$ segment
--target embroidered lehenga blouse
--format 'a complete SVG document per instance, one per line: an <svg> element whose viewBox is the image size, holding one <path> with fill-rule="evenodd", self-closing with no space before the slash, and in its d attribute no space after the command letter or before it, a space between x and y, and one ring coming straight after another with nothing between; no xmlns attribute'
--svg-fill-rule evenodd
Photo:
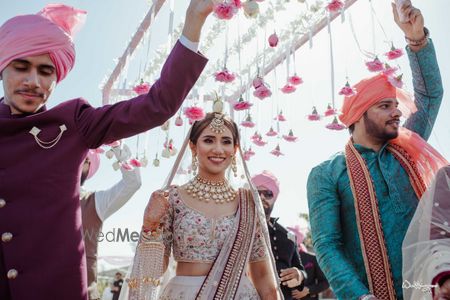
<svg viewBox="0 0 450 300"><path fill-rule="evenodd" d="M235 224L237 218L235 214L216 218L207 217L202 213L188 206L181 198L177 186L173 186L169 192L169 202L170 206L169 211L164 220L163 237L165 248L165 255L170 256L172 249L175 261L180 262L188 262L213 263L215 259L218 255L224 243ZM266 259L268 255L261 230L261 228L258 223L250 257L249 262L254 262Z"/></svg>

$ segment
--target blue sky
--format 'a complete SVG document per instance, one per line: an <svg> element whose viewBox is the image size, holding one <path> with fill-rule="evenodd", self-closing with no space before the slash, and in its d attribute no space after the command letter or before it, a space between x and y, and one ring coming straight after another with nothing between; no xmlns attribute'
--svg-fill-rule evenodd
<svg viewBox="0 0 450 300"><path fill-rule="evenodd" d="M296 69L306 82L293 94L283 97L280 92L272 97L276 100L266 100L255 105L254 116L258 121L258 130L265 133L273 122L269 121L277 107L284 109L289 124L281 125L284 133L291 127L300 138L296 144L288 144L279 140L271 141L265 149L257 149L257 154L249 163L250 170L255 173L267 169L276 174L281 182L281 193L273 214L280 217L280 222L285 225L292 225L298 222L298 212L307 212L306 181L310 169L336 152L342 150L349 136L346 131L332 132L324 128L326 121L315 123L308 122L305 117L315 104L322 112L330 99L330 69L328 35L325 29L314 38L314 48L303 47L296 54ZM50 100L50 106L72 98L85 97L95 106L101 105L101 95L100 84L115 65L114 59L122 54L129 40L150 6L149 1L139 0L127 1L123 0L101 1L72 0L63 2L88 11L87 22L76 38L77 62L73 71L57 88ZM118 227L139 230L143 210L152 191L161 186L173 161L161 159L161 168L149 167L143 169L143 187L124 208L105 222L104 232ZM334 48L336 90L343 85L347 74L353 83L370 74L366 71L363 60L352 37L347 16L346 22L335 21L332 25ZM450 45L447 32L450 25L448 14L450 3L446 0L417 0L413 3L422 10L436 48L445 90L450 86ZM405 43L402 34L393 21L389 0L373 0L373 5L386 33L387 41L378 24L375 30L376 50L380 53L387 52L391 39L397 47L404 47ZM138 67L150 61L155 54L154 50L167 39L168 9L166 4L152 30L152 45L150 57L142 57L142 51L131 62L127 76L130 83L138 80ZM450 105L446 92L430 141L446 158L450 160ZM359 0L350 10L358 39L363 49L373 51L372 35L368 0ZM12 1L0 0L0 23L15 15L38 12L48 1L41 0L25 1ZM89 189L106 189L120 179L119 173L112 170L110 161L103 159L98 175L86 184ZM100 243L100 255L127 255L131 251L126 243ZM155 154L161 152L162 135L158 129L151 132L148 151L151 161ZM277 68L277 84L272 73L265 78L273 87L284 85L285 65ZM413 89L406 55L399 60L407 89ZM213 61L224 54L223 39L204 54ZM188 1L175 0L175 25L182 20ZM180 148L185 128L178 128L173 131L176 147ZM276 158L268 153L279 141L285 156ZM280 19L269 26L282 27L285 23ZM219 88L210 84L205 89L209 91ZM210 18L206 26L211 25L214 18ZM260 33L258 38L262 41L264 33ZM288 5L301 5L295 1ZM244 137L254 132L245 132ZM230 62L231 66L236 66L236 62ZM135 140L128 142L134 146ZM337 98L338 107L341 100Z"/></svg>

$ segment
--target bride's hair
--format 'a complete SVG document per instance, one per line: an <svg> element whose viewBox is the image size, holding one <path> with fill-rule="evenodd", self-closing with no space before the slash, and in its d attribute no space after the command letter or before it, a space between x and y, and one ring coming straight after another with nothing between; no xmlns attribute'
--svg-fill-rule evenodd
<svg viewBox="0 0 450 300"><path fill-rule="evenodd" d="M196 120L192 126L190 134L189 139L195 146L198 140L198 139L203 131L212 121L215 117L215 113L207 113L205 117L201 120L197 121ZM235 145L239 145L240 141L239 143L240 138L238 128L235 122L230 119L226 117L223 118L224 122L224 125L231 131L233 138L233 144Z"/></svg>

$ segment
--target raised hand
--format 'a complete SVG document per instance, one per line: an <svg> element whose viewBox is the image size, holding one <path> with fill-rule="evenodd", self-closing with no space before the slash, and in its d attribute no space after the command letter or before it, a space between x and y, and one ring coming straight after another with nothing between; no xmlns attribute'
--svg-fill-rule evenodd
<svg viewBox="0 0 450 300"><path fill-rule="evenodd" d="M191 1L186 13L186 18L183 30L183 35L191 41L194 42L199 42L201 30L205 21L208 16L213 10L213 4L212 0L191 0Z"/></svg>
<svg viewBox="0 0 450 300"><path fill-rule="evenodd" d="M397 9L396 5L392 2L392 8L395 22L409 39L416 40L420 40L425 37L424 28L424 19L422 15L420 10L411 5L406 5L401 8L401 12L407 17L408 21L405 23L400 22L400 20Z"/></svg>
<svg viewBox="0 0 450 300"><path fill-rule="evenodd" d="M169 204L167 199L168 197L168 193L162 190L158 190L153 192L151 196L144 212L143 229L151 231L159 227L161 220L167 213L169 208Z"/></svg>

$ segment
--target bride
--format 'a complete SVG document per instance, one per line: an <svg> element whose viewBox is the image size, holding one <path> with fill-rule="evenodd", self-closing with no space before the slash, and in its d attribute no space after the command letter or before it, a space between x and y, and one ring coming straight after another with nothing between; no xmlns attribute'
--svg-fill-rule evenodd
<svg viewBox="0 0 450 300"><path fill-rule="evenodd" d="M140 241L137 248L131 275L128 281L130 299L281 299L273 259L270 250L267 229L264 215L258 195L249 182L248 172L239 145L239 133L236 124L220 112L222 103L215 101L215 113L208 113L205 118L193 124L169 178L169 185L177 171L188 144L192 157L192 169L194 177L180 185L172 185L167 189L154 192L145 211ZM171 254L176 263L176 276L172 277L157 298L156 293L161 277L166 270ZM236 190L227 179L226 172L230 167L234 174L234 181L237 181L238 160L242 165L248 189L240 188Z"/></svg>

